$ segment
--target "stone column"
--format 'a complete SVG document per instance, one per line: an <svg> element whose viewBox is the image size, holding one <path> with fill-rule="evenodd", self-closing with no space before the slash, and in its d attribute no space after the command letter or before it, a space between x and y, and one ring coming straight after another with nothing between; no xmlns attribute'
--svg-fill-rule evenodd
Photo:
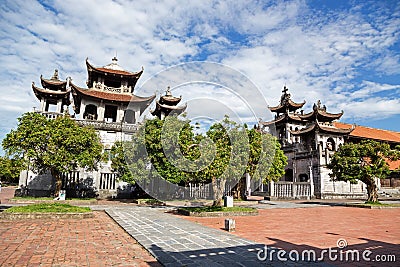
<svg viewBox="0 0 400 267"><path fill-rule="evenodd" d="M40 110L41 112L45 112L46 110L45 111L46 105L46 100L42 99L41 98L40 105Z"/></svg>
<svg viewBox="0 0 400 267"><path fill-rule="evenodd" d="M274 182L272 179L269 184L270 186L270 196L273 197L275 196L275 191L274 188L275 190L274 186Z"/></svg>
<svg viewBox="0 0 400 267"><path fill-rule="evenodd" d="M105 106L104 103L100 103L98 107L97 106L98 119L96 120L100 121L104 121Z"/></svg>
<svg viewBox="0 0 400 267"><path fill-rule="evenodd" d="M57 102L56 112L58 113L62 113L62 99L59 99Z"/></svg>
<svg viewBox="0 0 400 267"><path fill-rule="evenodd" d="M84 103L84 101L81 101L80 112L81 118L83 119L85 118L83 118L86 106Z"/></svg>
<svg viewBox="0 0 400 267"><path fill-rule="evenodd" d="M310 166L309 165L310 177L309 175L310 179L310 198L313 198L314 196L314 184L313 177L312 162Z"/></svg>

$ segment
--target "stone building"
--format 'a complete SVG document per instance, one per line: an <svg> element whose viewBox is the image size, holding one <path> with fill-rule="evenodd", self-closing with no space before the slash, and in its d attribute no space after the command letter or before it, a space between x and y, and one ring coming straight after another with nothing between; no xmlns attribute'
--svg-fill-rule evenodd
<svg viewBox="0 0 400 267"><path fill-rule="evenodd" d="M319 101L313 105L312 111L305 113L301 109L306 102L297 103L292 100L287 88L284 87L279 105L274 107L268 107L272 112L276 113L274 120L259 123L260 129L265 132L269 132L277 137L288 160L285 176L281 178L279 182L269 184L266 191L270 198L324 198L364 198L366 194L366 187L361 181L354 185L348 182L336 181L329 176L330 170L326 167L332 156L341 144L348 142L357 142L363 139L372 139L387 142L393 145L400 144L400 133L347 124L338 122L344 112L333 113L327 112L327 107ZM397 163L391 163L392 170Z"/></svg>
<svg viewBox="0 0 400 267"><path fill-rule="evenodd" d="M156 100L156 105L155 109L151 112L152 115L158 117L159 119L163 119L170 114L179 115L186 110L187 106L187 102L186 104L182 106L178 106L179 102L181 101L182 97L174 97L171 92L169 86L166 91L165 95L161 96L159 100Z"/></svg>
<svg viewBox="0 0 400 267"><path fill-rule="evenodd" d="M92 127L98 132L105 151L109 150L116 141L128 140L137 129L139 116L149 107L156 95L141 97L134 94L135 85L143 72L143 68L137 72L131 72L123 69L117 62L117 58L113 57L111 64L101 67L95 67L86 59L88 76L86 89L73 83L71 77L61 82L57 69L49 80L40 76L42 88L36 86L32 82L32 88L40 103L40 109L35 111L51 119L66 113L75 119L79 125ZM82 169L69 173L64 174L62 188L67 190L67 195L83 195L87 192L95 190L101 197L116 196L125 184L117 182L116 175L111 168L111 161L101 163L97 171L86 171ZM28 170L21 173L20 185L28 189L31 195L49 195L54 187L53 179L50 174L40 175L35 174L34 170Z"/></svg>

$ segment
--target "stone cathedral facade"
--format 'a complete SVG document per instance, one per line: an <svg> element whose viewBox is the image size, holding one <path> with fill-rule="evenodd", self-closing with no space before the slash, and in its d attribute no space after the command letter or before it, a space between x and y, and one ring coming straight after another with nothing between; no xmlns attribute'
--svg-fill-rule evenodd
<svg viewBox="0 0 400 267"><path fill-rule="evenodd" d="M65 114L69 114L79 125L93 127L99 134L105 153L109 151L115 142L129 140L138 128L139 118L155 99L157 95L145 96L139 96L134 93L136 84L143 72L143 68L136 72L127 71L120 66L115 56L110 64L100 67L92 65L86 58L87 77L86 88L76 84L69 77L61 81L57 69L51 78L47 79L40 75L41 87L32 82L32 89L35 95L40 102L40 108L34 111L46 116L49 120ZM117 174L113 172L110 161L100 163L97 171L88 171L80 169L70 173L63 174L63 180L62 189L66 190L68 196L85 196L85 192L94 192L101 198L120 195L120 197L129 196L129 186L125 183L118 181ZM29 195L41 196L50 195L54 188L54 180L50 174L39 175L33 170L28 169L21 174L20 181L20 186L28 190ZM166 94L156 101L156 107L151 113L155 116L162 118L172 112L179 115L186 109L186 105L176 106L182 98L173 96L168 86Z"/></svg>
<svg viewBox="0 0 400 267"><path fill-rule="evenodd" d="M260 121L259 128L264 132L271 133L277 137L288 160L288 164L285 169L285 176L281 178L279 182L269 184L266 189L268 196L272 199L320 198L324 199L335 198L364 198L366 194L366 187L361 181L354 185L348 182L336 181L329 176L330 170L326 167L338 147L346 142L358 142L364 139L371 139L388 143L394 146L400 143L400 133L391 131L381 130L337 122L343 116L343 110L339 113L331 113L319 100L313 106L312 110L306 113L302 109L306 101L294 102L285 86L278 106L269 107L270 111L276 114L274 119L266 122ZM390 165L392 171L398 167L396 162ZM378 187L380 182L378 178Z"/></svg>

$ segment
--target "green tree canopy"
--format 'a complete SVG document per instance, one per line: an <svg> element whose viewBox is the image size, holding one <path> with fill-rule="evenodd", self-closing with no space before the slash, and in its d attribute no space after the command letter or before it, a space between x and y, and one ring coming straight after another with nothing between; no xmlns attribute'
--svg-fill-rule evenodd
<svg viewBox="0 0 400 267"><path fill-rule="evenodd" d="M328 168L332 170L331 178L340 181L348 181L352 183L356 183L360 181L366 184L368 196L367 202L378 202L377 186L375 180L377 178L384 179L389 173L389 168L387 160L394 160L398 158L399 154L399 149L391 149L389 145L385 143L381 143L371 140L367 140L359 143L347 143L340 146L338 150L333 156L330 163L328 164Z"/></svg>
<svg viewBox="0 0 400 267"><path fill-rule="evenodd" d="M215 205L221 205L224 188L227 181L235 183L242 177L245 172L249 172L257 178L262 177L264 181L277 179L283 175L286 159L276 139L269 135L260 133L255 130L248 130L226 117L219 123L213 124L205 134L195 134L193 128L188 120L180 120L176 117L170 115L166 120L155 119L147 120L129 142L116 143L112 151L113 156L112 165L113 169L118 172L122 180L132 183L136 181L143 187L150 178L159 177L172 183L181 184L192 182L212 183L215 196Z"/></svg>
<svg viewBox="0 0 400 267"><path fill-rule="evenodd" d="M4 182L4 181L13 183L17 183L19 178L20 174L24 167L22 160L18 158L10 158L1 156L0 159L0 181Z"/></svg>
<svg viewBox="0 0 400 267"><path fill-rule="evenodd" d="M49 120L41 114L30 112L22 115L18 120L18 124L17 128L9 133L3 141L3 147L9 156L17 157L28 163L31 169L40 174L49 171L56 180L56 187L55 194L57 194L61 188L61 173L72 171L79 167L90 169L95 169L102 156L102 147L98 134L92 129L79 126L77 123L68 116L61 116L53 120Z"/></svg>

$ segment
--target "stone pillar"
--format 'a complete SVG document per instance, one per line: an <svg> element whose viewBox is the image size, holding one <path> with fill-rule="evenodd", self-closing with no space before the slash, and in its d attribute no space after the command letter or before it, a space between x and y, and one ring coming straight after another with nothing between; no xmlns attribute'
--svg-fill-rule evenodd
<svg viewBox="0 0 400 267"><path fill-rule="evenodd" d="M269 184L270 186L270 196L273 197L275 196L275 191L274 188L275 190L274 186L274 182L272 179Z"/></svg>
<svg viewBox="0 0 400 267"><path fill-rule="evenodd" d="M314 184L313 177L312 162L310 166L309 165L310 176L309 174L310 180L310 198L313 198L314 196Z"/></svg>
<svg viewBox="0 0 400 267"><path fill-rule="evenodd" d="M42 99L40 101L40 110L41 112L45 112L46 110L45 111L46 105L46 100Z"/></svg>
<svg viewBox="0 0 400 267"><path fill-rule="evenodd" d="M62 113L62 99L59 99L57 102L56 112L58 113Z"/></svg>
<svg viewBox="0 0 400 267"><path fill-rule="evenodd" d="M134 122L135 124L138 123L140 116L140 109L136 111L135 111L134 115L135 113L135 121Z"/></svg>
<svg viewBox="0 0 400 267"><path fill-rule="evenodd" d="M297 194L296 193L296 186L295 182L292 182L292 197L295 198L296 198Z"/></svg>
<svg viewBox="0 0 400 267"><path fill-rule="evenodd" d="M104 103L100 103L98 107L97 106L98 119L96 120L100 121L104 121L105 106Z"/></svg>
<svg viewBox="0 0 400 267"><path fill-rule="evenodd" d="M81 105L80 110L81 118L84 119L84 116L83 118L85 110L86 106L84 103L84 101L81 101Z"/></svg>

